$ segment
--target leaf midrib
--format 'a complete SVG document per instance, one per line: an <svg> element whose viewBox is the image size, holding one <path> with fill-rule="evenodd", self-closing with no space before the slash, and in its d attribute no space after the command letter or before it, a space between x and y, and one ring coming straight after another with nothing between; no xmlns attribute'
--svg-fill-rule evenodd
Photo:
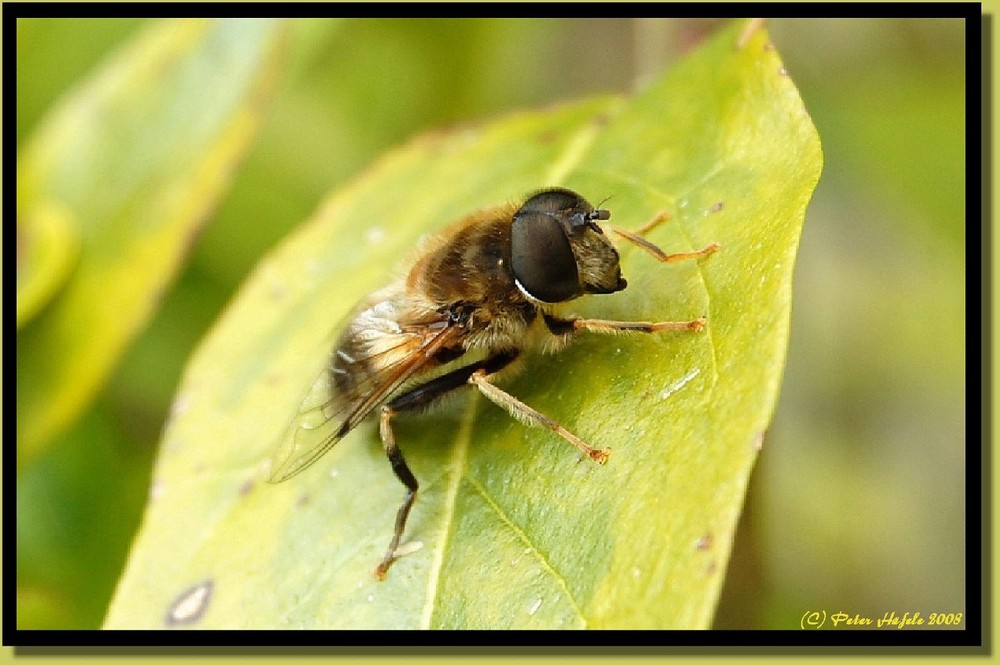
<svg viewBox="0 0 1000 665"><path fill-rule="evenodd" d="M429 573L427 590L419 627L426 630L431 628L436 605L437 589L444 561L445 549L452 536L455 525L455 517L459 484L465 473L468 449L471 441L471 433L475 418L478 393L470 399L457 433L450 465L452 469L445 492L444 505L445 511L441 521L443 526L441 542L435 549Z"/></svg>

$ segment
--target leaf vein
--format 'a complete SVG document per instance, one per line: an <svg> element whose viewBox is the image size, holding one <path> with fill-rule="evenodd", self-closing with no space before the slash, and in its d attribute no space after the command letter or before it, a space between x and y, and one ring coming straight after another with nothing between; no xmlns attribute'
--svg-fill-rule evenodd
<svg viewBox="0 0 1000 665"><path fill-rule="evenodd" d="M464 415L456 437L454 449L450 465L452 471L445 492L444 507L445 513L442 519L443 529L443 536L440 544L435 550L428 576L426 599L420 623L421 629L429 629L432 623L438 586L443 566L446 544L450 539L454 530L458 488L466 467L467 455L471 437L471 432L476 412L477 400L473 396Z"/></svg>
<svg viewBox="0 0 1000 665"><path fill-rule="evenodd" d="M467 476L466 480L469 484L482 498L489 508L495 512L503 524L511 529L516 536L531 549L545 570L549 572L561 588L581 622L587 627L587 621L578 603L569 589L564 576L557 571L534 543L529 539L527 535L503 510L488 494L483 486L472 478Z"/></svg>
<svg viewBox="0 0 1000 665"><path fill-rule="evenodd" d="M603 124L591 120L586 122L567 140L563 154L553 164L546 176L545 181L551 183L562 183L568 174L574 170L581 162L596 138L603 128ZM623 104L622 100L616 100L616 103L609 104L609 107L599 114L595 114L595 118L603 115L608 116L616 114Z"/></svg>

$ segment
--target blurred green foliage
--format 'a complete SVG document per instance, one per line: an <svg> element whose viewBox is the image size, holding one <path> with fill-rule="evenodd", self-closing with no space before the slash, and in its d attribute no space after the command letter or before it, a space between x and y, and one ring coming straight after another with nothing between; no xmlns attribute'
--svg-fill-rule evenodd
<svg viewBox="0 0 1000 665"><path fill-rule="evenodd" d="M964 346L964 24L953 20L777 21L768 29L822 136L826 155L824 174L807 217L796 274L790 353L782 400L758 463L716 621L716 627L788 628L809 608L866 612L964 610ZM154 320L132 346L93 407L18 479L18 626L23 627L99 627L144 503L154 449L185 360L251 268L273 243L312 213L323 195L359 171L385 149L420 131L600 92L628 91L637 77L663 66L717 25L715 21L294 21L287 66L262 133ZM17 27L17 134L19 148L53 102L133 33L142 21L19 20Z"/></svg>
<svg viewBox="0 0 1000 665"><path fill-rule="evenodd" d="M958 20L798 20L772 22L772 34L824 141L825 167L805 224L796 275L789 357L779 409L751 481L749 496L715 626L719 627L787 627L808 610L848 611L881 618L886 611L965 612L965 348L965 23Z"/></svg>
<svg viewBox="0 0 1000 665"><path fill-rule="evenodd" d="M161 294L172 281L202 223L228 189L231 176L253 142L270 99L281 58L285 23L279 20L261 21L176 20L150 24L129 46L59 102L18 153L17 210L19 334L17 340L17 424L18 468L30 465L38 451L78 416L110 374L128 343L156 310Z"/></svg>

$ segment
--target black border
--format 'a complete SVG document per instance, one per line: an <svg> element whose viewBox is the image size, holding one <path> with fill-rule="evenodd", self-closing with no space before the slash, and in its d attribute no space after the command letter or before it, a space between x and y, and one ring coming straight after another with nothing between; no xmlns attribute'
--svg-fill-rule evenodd
<svg viewBox="0 0 1000 665"><path fill-rule="evenodd" d="M992 486L990 441L992 432L990 374L992 344L989 314L991 310L992 128L992 16L983 16L981 3L809 3L807 12L798 4L773 3L746 5L736 3L702 4L521 4L483 3L474 13L490 16L565 16L582 11L593 17L609 11L617 16L740 16L748 10L775 17L826 16L870 18L898 16L902 11L928 18L961 18L966 20L967 81L980 81L982 86L967 89L967 164L981 169L982 178L967 178L967 220L981 219L980 233L967 236L967 294L983 288L979 308L967 308L967 330L980 330L979 358L966 358L968 388L982 397L969 403L982 409L981 416L966 419L979 425L980 454L967 454L967 524L982 526L967 532L966 630L608 631L573 632L537 631L396 631L389 640L381 631L271 631L101 631L25 630L16 628L16 448L10 444L3 448L4 555L2 644L15 647L15 655L47 656L84 655L288 655L292 646L296 655L496 655L498 647L506 655L643 655L733 653L796 655L811 653L815 647L836 647L846 655L915 654L986 654L992 652L992 576L990 543ZM441 14L452 16L472 14L468 5L404 3L373 4L351 3L334 5L254 3L224 4L178 3L134 5L111 3L4 3L3 12L5 107L16 105L16 19L37 17L222 16L236 12L242 17L339 15L422 16ZM16 113L4 114L5 162L9 174L16 172ZM16 182L10 177L3 182L8 220L16 217ZM13 334L15 296L5 298L5 336ZM7 257L7 290L16 286L16 259ZM8 254L15 248L13 225L8 223L4 230ZM16 419L9 414L6 428L16 427Z"/></svg>

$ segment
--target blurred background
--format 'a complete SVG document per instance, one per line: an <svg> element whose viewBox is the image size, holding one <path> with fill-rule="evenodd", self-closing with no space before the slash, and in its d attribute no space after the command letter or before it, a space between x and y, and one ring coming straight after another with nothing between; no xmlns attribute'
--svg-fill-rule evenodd
<svg viewBox="0 0 1000 665"><path fill-rule="evenodd" d="M794 628L809 609L880 617L886 612L965 612L966 499L965 342L965 24L959 20L823 20L771 20L767 27L822 137L825 169L807 215L795 277L790 347L780 403L754 473L715 622L715 628ZM453 124L484 121L508 111L635 89L648 76L670 65L723 23L713 20L315 20L292 22L278 87L257 140L154 317L133 342L85 413L18 476L17 487L17 615L19 628L99 628L150 490L149 476L161 429L187 358L259 258L312 212L324 196L357 174L387 149L418 133ZM94 72L103 59L145 27L142 20L17 19L17 138L19 149L61 95Z"/></svg>

